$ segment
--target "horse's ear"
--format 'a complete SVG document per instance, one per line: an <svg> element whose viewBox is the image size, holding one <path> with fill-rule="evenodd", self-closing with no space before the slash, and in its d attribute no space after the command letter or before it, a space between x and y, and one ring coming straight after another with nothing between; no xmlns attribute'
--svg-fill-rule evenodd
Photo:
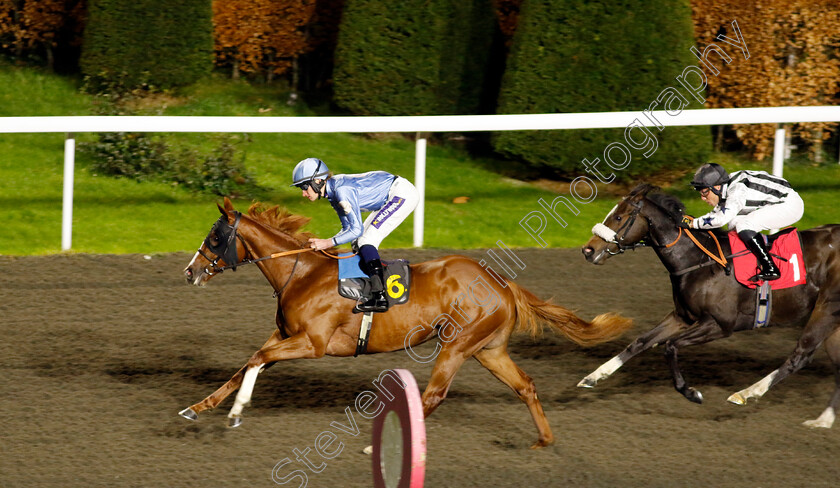
<svg viewBox="0 0 840 488"><path fill-rule="evenodd" d="M659 187L648 183L640 183L626 197L634 201L639 201L647 196L651 192L655 192L659 190Z"/></svg>
<svg viewBox="0 0 840 488"><path fill-rule="evenodd" d="M225 210L229 213L234 211L234 207L233 207L232 203L228 197L224 197L224 206Z"/></svg>
<svg viewBox="0 0 840 488"><path fill-rule="evenodd" d="M233 214L235 211L231 202L228 197L224 197L224 207L217 202L217 207L222 215L228 217L229 221L231 219Z"/></svg>

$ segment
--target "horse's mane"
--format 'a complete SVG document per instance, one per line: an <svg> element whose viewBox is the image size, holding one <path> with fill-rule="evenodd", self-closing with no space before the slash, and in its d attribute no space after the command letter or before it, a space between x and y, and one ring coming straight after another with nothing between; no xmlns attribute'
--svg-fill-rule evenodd
<svg viewBox="0 0 840 488"><path fill-rule="evenodd" d="M647 195L647 198L664 211L670 218L676 222L679 222L683 217L685 210L683 203L675 196L663 193L655 193Z"/></svg>
<svg viewBox="0 0 840 488"><path fill-rule="evenodd" d="M286 209L282 208L278 205L268 207L260 201L251 205L248 210L248 215L255 220L271 228L284 233L288 235L302 244L306 242L310 237L316 237L312 233L299 230L310 222L311 218L293 214Z"/></svg>
<svg viewBox="0 0 840 488"><path fill-rule="evenodd" d="M682 218L684 214L685 208L684 204L675 196L663 193L659 187L648 183L641 183L631 191L628 197L635 196L641 194L662 210L675 222L679 222Z"/></svg>

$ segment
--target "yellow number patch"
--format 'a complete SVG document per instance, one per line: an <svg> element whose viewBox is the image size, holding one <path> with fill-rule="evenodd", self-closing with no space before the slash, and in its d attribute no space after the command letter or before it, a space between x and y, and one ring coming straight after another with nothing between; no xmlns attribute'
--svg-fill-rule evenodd
<svg viewBox="0 0 840 488"><path fill-rule="evenodd" d="M405 288L403 284L398 281L402 276L395 274L389 276L386 283L386 288L389 295L394 299L399 299L405 292Z"/></svg>

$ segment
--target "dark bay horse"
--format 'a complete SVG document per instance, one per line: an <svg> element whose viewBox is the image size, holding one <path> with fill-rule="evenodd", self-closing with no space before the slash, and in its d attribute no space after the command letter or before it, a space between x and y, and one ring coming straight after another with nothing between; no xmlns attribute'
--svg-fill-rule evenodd
<svg viewBox="0 0 840 488"><path fill-rule="evenodd" d="M375 316L367 353L394 351L417 345L440 335L441 344L428 385L422 396L424 414L427 418L444 399L455 374L467 358L474 357L497 378L512 389L528 407L540 435L533 449L553 443L553 436L531 379L510 358L507 349L510 335L516 330L539 334L542 321L580 345L596 344L616 337L631 326L631 321L614 314L601 314L589 324L564 307L539 300L530 292L507 280L501 286L491 274L473 260L462 256L448 256L412 266L411 298L407 303ZM194 420L198 413L215 407L234 391L239 390L229 416L229 426L240 425L242 408L250 401L257 375L263 369L282 360L330 356L353 356L363 316L352 313L354 302L337 294L337 266L335 260L317 252L303 252L295 255L264 260L256 263L277 294L276 329L265 343L232 378L211 395L181 412L182 416ZM255 203L245 215L236 211L226 198L221 216L185 271L188 282L203 286L227 262L266 257L280 251L303 249L310 234L299 231L310 219L289 214L274 207L266 210Z"/></svg>
<svg viewBox="0 0 840 488"><path fill-rule="evenodd" d="M658 344L665 344L665 355L673 376L675 388L688 399L697 403L703 402L700 392L688 386L679 368L677 355L680 348L712 341L753 327L756 304L755 291L739 284L684 234L690 232L677 226L684 210L682 203L674 197L657 192L658 188L642 183L625 197L606 217L601 227L581 250L590 263L601 264L610 256L641 245L651 246L671 275L674 309L654 328L636 339L624 350L581 381L578 386L591 387L613 373L634 356ZM820 344L824 344L834 368L836 387L827 407L817 419L804 422L811 427L831 428L840 400L840 261L840 225L826 225L801 232L807 284L773 291L773 315L769 325L805 326L796 346L783 365L755 384L730 396L727 400L736 404L745 404L749 398L759 398L775 385L807 364ZM691 230L692 235L707 249L718 251L710 232ZM717 233L724 254L730 255L729 241L723 232Z"/></svg>

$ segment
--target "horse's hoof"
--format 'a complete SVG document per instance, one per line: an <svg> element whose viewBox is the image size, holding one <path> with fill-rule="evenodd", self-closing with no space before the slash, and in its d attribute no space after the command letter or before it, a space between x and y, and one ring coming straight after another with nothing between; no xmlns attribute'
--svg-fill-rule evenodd
<svg viewBox="0 0 840 488"><path fill-rule="evenodd" d="M832 426L832 424L824 422L819 419L804 421L803 425L810 428L826 428L830 429Z"/></svg>
<svg viewBox="0 0 840 488"><path fill-rule="evenodd" d="M367 455L372 455L373 449L372 445L365 447L362 452Z"/></svg>
<svg viewBox="0 0 840 488"><path fill-rule="evenodd" d="M747 403L747 399L740 393L735 393L730 396L727 399L728 402L738 405L744 405Z"/></svg>
<svg viewBox="0 0 840 488"><path fill-rule="evenodd" d="M197 413L190 408L187 408L179 412L179 415L186 419L193 421L197 420Z"/></svg>
<svg viewBox="0 0 840 488"><path fill-rule="evenodd" d="M537 442L530 446L530 449L534 450L544 448L554 443L553 439L549 440L545 440L541 439L537 441Z"/></svg>
<svg viewBox="0 0 840 488"><path fill-rule="evenodd" d="M701 392L693 388L688 388L684 396L690 401L699 404L703 404L703 396Z"/></svg>
<svg viewBox="0 0 840 488"><path fill-rule="evenodd" d="M234 428L239 427L242 423L242 418L239 416L232 416L234 417L229 417L228 423L228 427L230 428Z"/></svg>
<svg viewBox="0 0 840 488"><path fill-rule="evenodd" d="M587 377L583 379L577 384L577 387L582 388L594 388L597 382L594 380L590 379Z"/></svg>

